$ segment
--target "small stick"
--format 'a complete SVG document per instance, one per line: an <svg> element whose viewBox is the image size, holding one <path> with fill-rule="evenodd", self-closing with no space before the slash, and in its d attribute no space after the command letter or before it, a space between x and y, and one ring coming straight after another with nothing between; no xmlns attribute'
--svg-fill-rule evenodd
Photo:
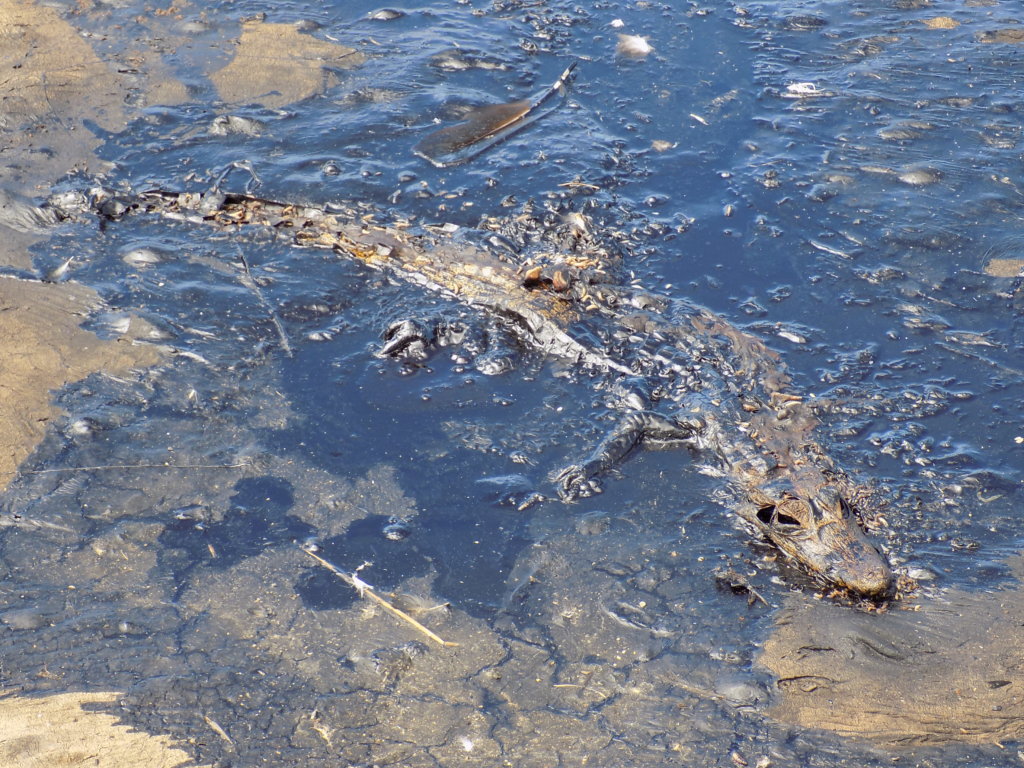
<svg viewBox="0 0 1024 768"><path fill-rule="evenodd" d="M234 742L229 735L216 721L204 714L203 718L207 725L220 737L230 745L234 747Z"/></svg>
<svg viewBox="0 0 1024 768"><path fill-rule="evenodd" d="M374 592L372 586L363 581L353 573L347 573L315 553L306 547L301 547L302 551L340 578L357 591L359 595L372 601L396 617L406 622L435 642L444 647L458 647L458 643L443 640L442 638L403 611L394 606Z"/></svg>

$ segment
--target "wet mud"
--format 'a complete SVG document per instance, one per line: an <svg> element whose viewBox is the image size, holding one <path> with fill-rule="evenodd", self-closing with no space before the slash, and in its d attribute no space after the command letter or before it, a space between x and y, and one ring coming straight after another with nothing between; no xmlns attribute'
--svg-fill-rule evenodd
<svg viewBox="0 0 1024 768"><path fill-rule="evenodd" d="M319 40L301 32L293 25L251 22L244 24L233 58L230 63L210 76L221 98L230 103L258 103L270 108L282 107L323 92L338 84L334 72L359 66L365 59L364 54L350 47Z"/></svg>
<svg viewBox="0 0 1024 768"><path fill-rule="evenodd" d="M756 661L774 675L776 696L768 715L809 728L820 728L890 746L940 745L963 741L994 744L1021 740L1024 735L1024 668L1019 650L1020 627L1024 625L1024 603L1019 583L985 592L952 590L937 597L881 615L858 614L826 604L793 600L775 617L776 627ZM1020 579L1020 558L1014 564L1014 575Z"/></svg>
<svg viewBox="0 0 1024 768"><path fill-rule="evenodd" d="M185 765L195 765L187 752L177 747L166 737L154 736L133 730L113 716L97 711L94 707L113 704L119 695L111 692L71 693L32 698L12 696L0 700L0 758L8 768L45 768L58 765L91 764L104 766L145 765L154 768L178 768Z"/></svg>
<svg viewBox="0 0 1024 768"><path fill-rule="evenodd" d="M5 185L18 184L26 191L32 192L76 168L95 172L104 169L93 153L102 140L85 126L88 122L106 131L120 131L126 126L128 89L71 24L64 20L56 9L18 0L4 0L0 5L0 66L5 76L0 88L4 117L0 129Z"/></svg>
<svg viewBox="0 0 1024 768"><path fill-rule="evenodd" d="M0 350L0 366L4 379L0 392L0 422L5 426L0 432L0 489L6 486L22 463L39 444L59 412L51 401L52 393L67 384L80 381L92 375L133 376L133 371L156 365L162 357L154 347L135 343L128 333L121 339L102 339L80 327L84 319L102 309L103 303L94 291L81 285L41 283L0 277L0 335L4 340Z"/></svg>
<svg viewBox="0 0 1024 768"><path fill-rule="evenodd" d="M634 520L593 514L577 532L543 535L516 566L496 617L476 618L435 595L436 572L377 590L457 647L443 648L383 611L309 560L295 542L319 533L324 557L341 561L347 540L334 536L358 525L371 504L373 514L408 515L411 501L394 485L395 471L383 466L353 484L292 464L265 474L252 469L195 471L192 476L223 495L213 509L159 510L187 499L167 497L173 484L147 485L147 498L163 497L157 508L131 513L121 507L131 496L108 487L105 534L87 535L82 549L66 548L81 536L56 528L11 530L0 554L7 570L5 585L18 591L0 617L6 637L5 686L29 686L36 694L90 686L100 679L123 691L101 711L127 717L135 727L189 744L200 760L249 765L351 764L480 765L511 755L526 767L599 759L614 764L645 754L712 760L719 749L714 721L741 721L767 698L764 686L743 671L746 661L732 644L721 645L703 612L730 595L713 591L697 602L686 584L680 559ZM39 504L35 518L72 523L65 503ZM749 735L741 748L755 758L763 748ZM379 569L368 567L359 575L372 584ZM387 542L409 557L410 542ZM64 555L31 555L30 550L56 553L64 541ZM705 662L711 655L725 662L724 670ZM239 552L237 540L255 546ZM692 719L709 723L693 731Z"/></svg>
<svg viewBox="0 0 1024 768"><path fill-rule="evenodd" d="M0 201L0 487L0 754L10 766L46 765L88 754L103 765L332 766L750 765L755 766L1017 766L1020 742L1019 587L1003 561L1024 536L1019 516L1020 256L1015 113L1012 68L1019 41L1007 3L889 3L870 9L761 2L725 7L507 2L394 10L330 3L316 9L0 1L5 196ZM828 598L716 504L714 486L677 453L633 457L593 500L516 509L514 494L549 489L547 473L597 443L615 418L611 398L584 375L507 343L496 323L324 255L314 257L258 236L203 232L184 221L37 220L26 199L100 183L125 193L153 187L206 190L236 161L252 162L268 198L301 201L353 200L393 212L397 222L471 229L483 220L581 222L615 231L630 278L706 304L776 348L819 407L838 458L877 486L887 556L920 591L877 615ZM412 154L419 140L474 108L533 94L578 59L578 77L565 105L457 169L431 168ZM379 358L380 334L392 321L443 316L468 325L467 342L414 365ZM313 561L301 548L309 545L454 646L442 647ZM644 56L618 54L620 35L644 41ZM254 182L239 170L220 179L228 189Z"/></svg>

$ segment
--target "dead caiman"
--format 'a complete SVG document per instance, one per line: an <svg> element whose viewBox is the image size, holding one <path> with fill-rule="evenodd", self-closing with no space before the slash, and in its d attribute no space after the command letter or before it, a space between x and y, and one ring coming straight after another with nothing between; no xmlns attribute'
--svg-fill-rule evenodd
<svg viewBox="0 0 1024 768"><path fill-rule="evenodd" d="M614 283L584 257L550 255L531 265L502 249L476 246L443 228L412 230L376 224L373 214L355 209L340 212L214 190L200 194L154 190L127 197L94 196L88 207L110 220L134 211L230 229L255 226L273 229L299 246L330 249L407 282L442 293L498 316L530 347L596 371L632 394L623 398L625 414L618 426L587 458L561 471L556 479L561 497L568 500L596 491L596 478L643 443L686 446L708 459L712 471L726 479L736 513L783 552L825 582L867 597L885 597L894 589L890 566L862 532L854 508L859 492L812 438L817 419L803 399L789 392L790 381L777 355L759 340L702 307ZM417 331L398 327L388 344L398 350Z"/></svg>

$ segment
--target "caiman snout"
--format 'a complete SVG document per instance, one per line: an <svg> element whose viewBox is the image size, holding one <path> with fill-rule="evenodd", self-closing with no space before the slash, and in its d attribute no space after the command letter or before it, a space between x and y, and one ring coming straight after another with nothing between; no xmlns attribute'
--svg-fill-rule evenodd
<svg viewBox="0 0 1024 768"><path fill-rule="evenodd" d="M752 522L783 552L802 564L807 570L834 585L868 598L883 598L892 593L894 580L888 563L863 533L840 494L834 488L823 487L810 497L802 497L791 491L770 495L763 490L756 491L750 496L757 508L752 515L743 515Z"/></svg>
<svg viewBox="0 0 1024 768"><path fill-rule="evenodd" d="M894 580L891 569L878 552L868 541L863 542L871 550L862 552L857 560L840 562L832 566L823 574L826 580L860 595L872 598L885 598L893 592Z"/></svg>

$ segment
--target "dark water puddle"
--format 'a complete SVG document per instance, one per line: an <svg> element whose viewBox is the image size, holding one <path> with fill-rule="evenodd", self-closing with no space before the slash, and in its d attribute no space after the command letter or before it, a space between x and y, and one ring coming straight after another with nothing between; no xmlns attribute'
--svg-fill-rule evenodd
<svg viewBox="0 0 1024 768"><path fill-rule="evenodd" d="M393 220L474 226L487 217L581 213L622 247L622 277L711 307L781 351L802 393L819 401L824 441L839 463L880 490L887 555L922 584L920 622L869 616L843 604L816 608L815 586L756 541L717 502L719 485L682 452L634 456L595 497L570 506L550 499L519 510L529 492L554 496L549 474L591 449L615 418L598 380L510 343L493 319L324 252L297 249L276 238L143 216L67 223L34 250L34 270L45 275L74 255L67 274L97 290L111 306L87 324L108 341L143 321L141 339L165 349L165 362L135 377L96 375L59 393L63 415L3 498L1 684L34 693L80 689L124 691L116 710L136 727L176 736L203 763L246 765L559 763L815 765L1013 765L1018 731L979 726L965 745L942 719L943 751L885 752L842 727L787 702L761 647L786 660L822 627L841 627L820 643L839 649L881 625L897 646L950 611L988 621L987 599L1010 600L1006 557L1019 549L1021 280L985 272L992 258L1015 259L1020 195L1011 177L1019 134L1011 102L1014 43L986 35L1007 25L1014 9L953 4L690 6L498 2L372 12L379 6L210 5L165 15L103 5L67 16L85 31L107 30L109 61L146 49L132 93L154 93L146 79L181 83L180 100L141 99L128 130L103 135L110 186L205 190L230 162L251 162L265 197L321 205L355 200ZM228 104L217 80L248 20L265 11L265 24L306 23L275 38L355 47L365 60L317 70L321 90L301 101ZM530 96L575 60L578 74L566 105L461 167L437 169L411 153L423 136L474 108ZM377 356L391 322L461 323L466 337L415 364ZM298 548L311 541L334 564L371 584L459 648L443 648L373 606ZM1001 634L986 646L953 614L934 642L968 643L985 681L1014 681ZM907 680L920 661L887 658L855 671ZM615 53L619 34L646 36L653 51L637 58ZM991 689L1011 721L1022 704L1004 695L1014 684ZM867 712L879 698L868 683L854 687ZM235 169L224 188L242 189L251 177ZM962 24L948 29L924 23L948 15Z"/></svg>

